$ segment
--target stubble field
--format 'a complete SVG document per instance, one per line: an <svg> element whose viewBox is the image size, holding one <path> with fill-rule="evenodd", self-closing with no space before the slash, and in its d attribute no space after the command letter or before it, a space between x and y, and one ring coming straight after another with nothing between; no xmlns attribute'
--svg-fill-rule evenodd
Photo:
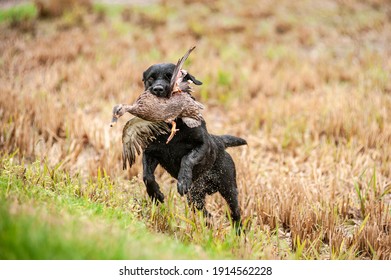
<svg viewBox="0 0 391 280"><path fill-rule="evenodd" d="M21 19L3 12L0 28L0 143L2 158L0 162L2 217L27 216L56 227L63 214L89 217L82 208L73 213L72 207L62 200L60 210L53 206L64 193L73 201L79 199L105 210L94 211L92 217L99 216L102 211L114 211L104 226L93 222L76 225L89 234L116 223L125 240L135 222L153 237L168 238L176 244L195 247L194 253L183 258L286 259L391 259L391 4L387 1L288 1L167 1L122 7L96 4L89 10L78 7L56 18L39 18L31 5L22 4L28 15ZM239 197L246 233L239 237L232 232L225 202L218 194L208 198L207 207L214 216L212 229L205 227L200 215L192 213L176 191L176 182L162 169L157 169L156 176L166 197L165 205L152 205L143 186L141 159L128 171L122 171L121 146L121 127L128 118L123 118L115 129L109 127L112 106L118 103L130 103L143 91L141 73L153 63L174 62L193 44L197 47L186 63L186 69L204 83L195 89L194 97L207 106L203 113L210 133L235 135L247 139L248 146L228 149L236 164ZM129 256L115 255L108 258L173 258L169 246L162 254ZM0 244L15 252L16 245L2 235ZM2 258L34 258L21 254L3 253ZM81 258L106 258L99 255L80 255ZM122 221L128 214L134 222ZM36 258L52 258L39 254Z"/></svg>

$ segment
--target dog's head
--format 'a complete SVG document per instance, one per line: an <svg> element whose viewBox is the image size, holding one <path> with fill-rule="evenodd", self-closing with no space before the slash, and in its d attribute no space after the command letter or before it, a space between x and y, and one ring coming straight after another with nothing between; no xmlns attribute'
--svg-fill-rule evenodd
<svg viewBox="0 0 391 280"><path fill-rule="evenodd" d="M159 97L167 97L170 92L170 81L176 64L168 63L162 63L160 64L155 64L149 67L143 74L143 81L145 90L150 90L151 93ZM201 81L197 80L194 76L189 73L183 79L185 80L190 80L197 85L201 85L202 83Z"/></svg>

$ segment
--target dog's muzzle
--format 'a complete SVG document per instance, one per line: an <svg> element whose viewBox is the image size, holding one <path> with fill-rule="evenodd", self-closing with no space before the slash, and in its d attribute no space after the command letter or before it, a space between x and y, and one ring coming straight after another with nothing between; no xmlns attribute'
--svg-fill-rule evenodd
<svg viewBox="0 0 391 280"><path fill-rule="evenodd" d="M153 95L154 93L155 95L160 97L164 95L164 87L161 85L155 85L157 86L153 86L151 92L152 90Z"/></svg>

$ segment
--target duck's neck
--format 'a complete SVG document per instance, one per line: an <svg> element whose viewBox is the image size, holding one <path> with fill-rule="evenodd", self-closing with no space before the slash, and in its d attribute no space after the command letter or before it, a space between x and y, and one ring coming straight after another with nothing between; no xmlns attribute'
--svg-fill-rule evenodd
<svg viewBox="0 0 391 280"><path fill-rule="evenodd" d="M133 114L135 111L135 105L133 105L123 104L125 112L127 112L131 114Z"/></svg>

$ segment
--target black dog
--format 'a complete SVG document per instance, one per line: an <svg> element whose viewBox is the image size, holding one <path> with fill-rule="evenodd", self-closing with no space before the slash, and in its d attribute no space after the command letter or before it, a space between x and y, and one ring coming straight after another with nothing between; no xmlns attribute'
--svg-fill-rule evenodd
<svg viewBox="0 0 391 280"><path fill-rule="evenodd" d="M235 165L230 155L224 149L247 144L244 139L228 135L216 136L208 133L205 122L201 126L194 128L190 128L183 123L181 119L177 119L176 123L179 130L171 141L166 145L167 135L161 135L143 151L143 178L148 194L153 200L164 201L164 196L155 180L154 171L159 163L172 177L178 179L177 188L180 195L187 194L188 202L198 209L203 211L205 216L210 216L205 207L205 197L218 191L227 202L230 208L235 227L239 229L241 225L241 219L238 198ZM143 73L143 79L145 90L149 89L154 94L161 97L168 96L170 81L175 65L166 63L153 65ZM203 84L189 73L185 78L197 85Z"/></svg>

